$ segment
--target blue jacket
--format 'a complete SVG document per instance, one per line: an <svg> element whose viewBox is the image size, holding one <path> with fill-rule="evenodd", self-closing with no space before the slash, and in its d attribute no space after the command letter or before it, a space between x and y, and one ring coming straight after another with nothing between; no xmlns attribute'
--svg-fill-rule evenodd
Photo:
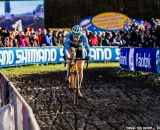
<svg viewBox="0 0 160 130"><path fill-rule="evenodd" d="M67 51L70 47L71 49L71 45L73 47L77 47L84 46L87 52L87 56L91 55L90 54L90 45L89 47L87 36L83 33L78 42L78 44L76 43L75 42L73 38L73 36L71 32L67 34L69 35L66 36L65 44L64 42L63 54L66 55L67 53Z"/></svg>
<svg viewBox="0 0 160 130"><path fill-rule="evenodd" d="M47 45L45 46L52 46L52 36L51 36L48 34L44 35L43 36L43 43Z"/></svg>

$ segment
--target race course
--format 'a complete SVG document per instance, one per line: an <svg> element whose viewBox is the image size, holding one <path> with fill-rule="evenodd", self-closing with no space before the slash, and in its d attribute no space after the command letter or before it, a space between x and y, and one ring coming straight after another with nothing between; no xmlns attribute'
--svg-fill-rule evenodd
<svg viewBox="0 0 160 130"><path fill-rule="evenodd" d="M82 92L84 96L84 99L80 99L78 105L73 105L70 93L64 81L64 79L66 72L63 64L56 65L40 66L30 66L24 67L3 69L2 71L9 77L20 93L22 95L32 108L38 122L42 130L125 130L136 127L137 128L147 127L147 128L151 127L156 129L160 128L160 86L153 84L153 82L147 80L147 75L141 74L134 76L128 75L128 72L122 72L118 75L115 70L118 66L118 63L96 63L94 64L90 64L88 69L84 69L84 79L82 85Z"/></svg>

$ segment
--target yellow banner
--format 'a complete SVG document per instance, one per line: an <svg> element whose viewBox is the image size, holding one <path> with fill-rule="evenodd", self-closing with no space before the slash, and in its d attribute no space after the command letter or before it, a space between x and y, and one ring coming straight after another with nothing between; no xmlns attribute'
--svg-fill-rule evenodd
<svg viewBox="0 0 160 130"><path fill-rule="evenodd" d="M65 31L71 31L71 29L69 28L49 28L49 30L54 31L58 31L60 30Z"/></svg>
<svg viewBox="0 0 160 130"><path fill-rule="evenodd" d="M93 17L92 22L95 26L101 29L108 30L116 30L121 29L130 24L131 23L131 19L127 16L123 14L115 12L106 12L108 13L103 13L96 15L98 16Z"/></svg>

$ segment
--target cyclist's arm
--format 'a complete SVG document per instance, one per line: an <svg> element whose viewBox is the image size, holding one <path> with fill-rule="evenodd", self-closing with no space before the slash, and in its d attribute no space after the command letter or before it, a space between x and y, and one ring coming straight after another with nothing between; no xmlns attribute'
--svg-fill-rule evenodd
<svg viewBox="0 0 160 130"><path fill-rule="evenodd" d="M88 43L88 39L86 35L84 34L83 33L84 38L84 42L83 40L84 46L87 52L87 56L90 56L90 47Z"/></svg>
<svg viewBox="0 0 160 130"><path fill-rule="evenodd" d="M69 41L70 39L69 40L71 33L68 33L66 37L66 39L64 43L63 54L66 55L67 55L67 51L70 47Z"/></svg>

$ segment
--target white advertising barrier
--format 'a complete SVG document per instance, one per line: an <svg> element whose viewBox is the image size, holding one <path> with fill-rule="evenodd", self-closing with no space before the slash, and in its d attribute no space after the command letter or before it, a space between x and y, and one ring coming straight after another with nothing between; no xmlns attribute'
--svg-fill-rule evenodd
<svg viewBox="0 0 160 130"><path fill-rule="evenodd" d="M8 107L7 108L5 107L7 110L7 111L9 110L7 109L14 110L9 113L7 112L9 114L3 114L2 119L3 120L2 122L7 119L10 119L14 117L15 130L40 130L40 128L34 116L33 112L31 108L24 99L19 93L14 86L1 71L0 76L0 97L2 110L4 110L3 106L10 104L8 109ZM4 127L5 129L10 122L10 124L13 122L8 120ZM0 124L1 125L0 128L3 127L3 124ZM3 112L6 113L6 111ZM15 114L10 114L13 113ZM11 109L12 108L14 109Z"/></svg>
<svg viewBox="0 0 160 130"><path fill-rule="evenodd" d="M4 105L1 109L0 107L0 130L15 130L14 116L14 112L13 108L10 104L6 104L8 105Z"/></svg>

